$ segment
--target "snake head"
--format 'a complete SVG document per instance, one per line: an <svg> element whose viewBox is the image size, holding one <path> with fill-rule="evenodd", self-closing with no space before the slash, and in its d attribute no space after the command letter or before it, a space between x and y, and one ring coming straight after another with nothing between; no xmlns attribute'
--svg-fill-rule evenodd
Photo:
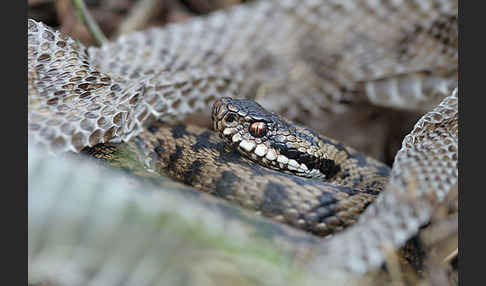
<svg viewBox="0 0 486 286"><path fill-rule="evenodd" d="M215 102L212 109L212 115L213 127L226 142L244 156L266 167L284 172L306 177L328 178L339 171L339 167L323 153L324 144L318 135L307 129L286 121L279 116L266 110L253 100L222 97Z"/></svg>

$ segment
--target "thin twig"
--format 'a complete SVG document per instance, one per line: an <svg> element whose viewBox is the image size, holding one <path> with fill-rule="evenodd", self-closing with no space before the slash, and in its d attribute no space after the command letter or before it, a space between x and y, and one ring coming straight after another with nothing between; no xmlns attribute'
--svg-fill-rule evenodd
<svg viewBox="0 0 486 286"><path fill-rule="evenodd" d="M108 42L108 40L101 30L97 23L89 12L83 0L72 0L75 7L77 16L85 25L95 40L96 44L100 46Z"/></svg>

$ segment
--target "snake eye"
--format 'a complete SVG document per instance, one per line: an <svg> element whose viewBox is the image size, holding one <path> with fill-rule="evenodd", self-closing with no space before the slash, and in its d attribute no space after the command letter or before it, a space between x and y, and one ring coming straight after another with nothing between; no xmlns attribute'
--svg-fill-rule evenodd
<svg viewBox="0 0 486 286"><path fill-rule="evenodd" d="M265 135L267 131L267 127L265 123L263 122L255 122L250 125L249 130L250 134L254 137L260 138L261 137L265 136Z"/></svg>

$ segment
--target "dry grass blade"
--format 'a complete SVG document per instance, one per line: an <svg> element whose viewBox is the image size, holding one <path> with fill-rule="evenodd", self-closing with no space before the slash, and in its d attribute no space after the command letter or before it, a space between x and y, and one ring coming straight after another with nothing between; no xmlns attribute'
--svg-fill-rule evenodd
<svg viewBox="0 0 486 286"><path fill-rule="evenodd" d="M77 14L80 19L86 26L92 35L98 45L100 46L108 42L108 40L92 16L89 12L83 0L72 0L73 3L76 9Z"/></svg>

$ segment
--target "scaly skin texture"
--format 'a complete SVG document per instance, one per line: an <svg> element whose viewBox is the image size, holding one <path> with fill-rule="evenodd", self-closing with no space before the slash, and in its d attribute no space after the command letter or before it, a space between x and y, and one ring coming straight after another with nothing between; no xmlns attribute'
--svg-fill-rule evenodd
<svg viewBox="0 0 486 286"><path fill-rule="evenodd" d="M389 168L379 164L379 173L372 164L361 167L348 161L348 165L342 165L343 171L362 168L348 176L348 185L338 178L322 181L318 179L303 178L268 169L252 162L231 149L213 132L193 126L177 125L170 127L155 123L145 131L137 135L146 151L145 156L152 159L150 165L173 178L199 189L230 201L274 219L320 235L325 235L340 230L356 221L359 215L369 203L373 202L377 194L383 189L388 178ZM367 179L360 180L360 176Z"/></svg>
<svg viewBox="0 0 486 286"><path fill-rule="evenodd" d="M399 247L429 219L431 212L457 182L457 89L452 93L457 81L457 1L327 1L316 7L317 1L263 1L237 7L185 23L126 35L99 48L86 48L75 41L33 20L28 20L28 131L30 143L54 152L78 151L88 146L115 140L127 140L142 133L143 126L157 117L166 122L182 119L188 114L207 109L219 96L253 97L263 106L292 120L308 115L324 119L332 113L344 112L358 103L405 109L428 111L405 139L393 165L389 183L376 202L370 205L354 225L316 246L308 268L318 274L339 278L362 274L383 264L385 247L393 249Z"/></svg>

